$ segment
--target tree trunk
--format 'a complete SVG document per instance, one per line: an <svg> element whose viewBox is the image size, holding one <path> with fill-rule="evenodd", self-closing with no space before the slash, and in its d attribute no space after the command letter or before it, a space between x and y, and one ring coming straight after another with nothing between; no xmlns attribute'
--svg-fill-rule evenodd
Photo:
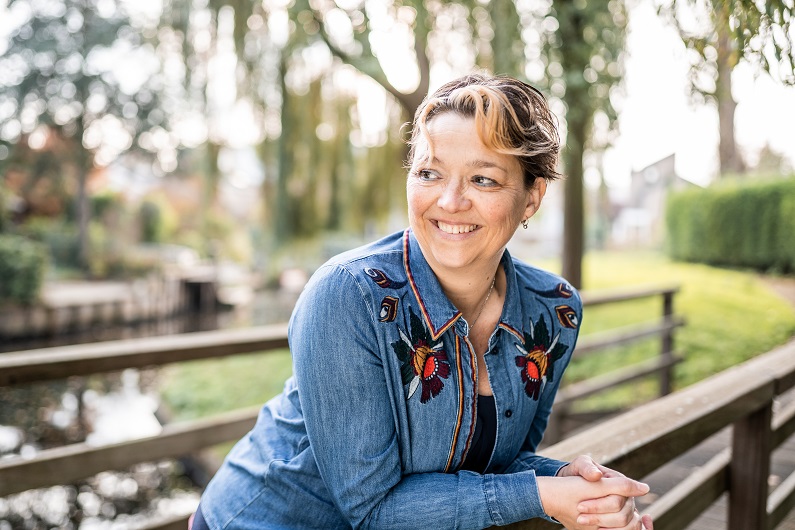
<svg viewBox="0 0 795 530"><path fill-rule="evenodd" d="M80 267L86 274L90 274L90 261L91 249L89 229L90 217L90 203L88 194L87 183L91 164L90 162L91 158L89 154L82 145L83 128L81 123L75 136L78 143L76 157L77 185L77 194L75 198L76 204L76 215L78 227L78 240L79 250L78 259Z"/></svg>
<svg viewBox="0 0 795 530"><path fill-rule="evenodd" d="M718 20L716 24L718 32L717 53L717 73L715 97L718 109L719 119L719 152L720 172L721 176L732 173L743 173L746 168L741 154L738 150L735 139L734 119L737 103L733 100L731 74L737 63L737 51L733 49L732 40L728 19L727 7L725 5L718 16Z"/></svg>
<svg viewBox="0 0 795 530"><path fill-rule="evenodd" d="M202 208L201 217L203 250L207 256L211 256L216 250L212 241L218 234L210 234L210 217L217 201L219 184L221 176L218 166L218 159L220 152L221 146L208 138L205 147L204 188L202 196Z"/></svg>
<svg viewBox="0 0 795 530"><path fill-rule="evenodd" d="M516 7L513 0L492 0L489 4L490 14L494 28L494 37L491 44L493 59L493 73L514 76L523 76L523 72L520 71L525 57L515 54L514 44L520 33L520 21L516 11Z"/></svg>
<svg viewBox="0 0 795 530"><path fill-rule="evenodd" d="M567 144L563 153L566 175L564 187L564 213L562 274L575 288L582 289L582 262L584 251L584 179L583 156L586 139L587 123L571 120L568 124Z"/></svg>
<svg viewBox="0 0 795 530"><path fill-rule="evenodd" d="M278 169L276 187L276 196L274 212L275 237L277 244L286 242L291 236L293 232L290 225L291 203L287 188L287 181L292 171L293 160L289 144L292 138L292 125L290 115L290 96L285 81L287 70L287 57L283 56L280 65L280 84L282 100L281 107L281 131L278 141Z"/></svg>

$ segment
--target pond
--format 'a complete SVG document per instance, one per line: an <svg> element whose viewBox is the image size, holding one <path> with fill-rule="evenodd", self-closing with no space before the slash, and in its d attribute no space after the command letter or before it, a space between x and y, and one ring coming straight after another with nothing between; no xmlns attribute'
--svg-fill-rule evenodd
<svg viewBox="0 0 795 530"><path fill-rule="evenodd" d="M0 388L0 460L15 455L33 457L42 450L77 443L101 445L158 434L164 421L156 388L157 368L72 378L67 380ZM139 464L130 470L105 472L77 483L27 491L0 499L0 530L62 529L101 529L138 527L160 518L188 513L197 505L201 487L207 478L196 459L186 459ZM105 327L54 337L3 342L0 348L3 352L94 342L244 327L286 322L298 295L295 290L258 291L249 304L229 310L200 314L190 314L134 325Z"/></svg>

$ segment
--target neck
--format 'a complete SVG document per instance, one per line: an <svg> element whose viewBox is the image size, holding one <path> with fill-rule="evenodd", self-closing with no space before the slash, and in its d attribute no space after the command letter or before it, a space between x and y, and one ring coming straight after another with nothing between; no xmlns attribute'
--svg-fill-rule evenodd
<svg viewBox="0 0 795 530"><path fill-rule="evenodd" d="M457 309L463 313L465 319L471 324L476 318L495 281L495 277L498 273L499 259L494 263L477 271L451 273L443 271L434 271L444 293ZM501 281L497 280L493 290L498 290Z"/></svg>

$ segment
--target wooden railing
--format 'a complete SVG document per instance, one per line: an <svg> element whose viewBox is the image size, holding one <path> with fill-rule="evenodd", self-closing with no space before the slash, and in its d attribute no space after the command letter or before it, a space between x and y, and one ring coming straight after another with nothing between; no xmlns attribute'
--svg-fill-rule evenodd
<svg viewBox="0 0 795 530"><path fill-rule="evenodd" d="M199 359L271 350L288 346L286 324L240 330L210 332L73 346L0 354L0 386L4 386L145 367ZM210 418L166 425L158 436L98 447L80 444L41 451L33 458L14 457L0 460L0 497L34 488L73 482L107 470L123 470L137 463L181 456L219 443L238 440L255 424L259 407L231 412ZM562 390L559 406L563 408L572 401L647 375L661 374L661 391L666 394L670 389L670 369L676 361L673 351L672 331L684 321L673 316L672 301L677 287L645 288L582 296L586 307L656 296L663 297L663 316L659 321L586 336L579 343L574 355L584 356L613 345L626 343L652 336L661 336L661 357L592 380L574 384ZM149 529L184 529L187 516L151 525Z"/></svg>
<svg viewBox="0 0 795 530"><path fill-rule="evenodd" d="M588 308L658 296L662 298L662 315L658 320L625 326L580 337L572 361L598 354L616 346L629 344L652 337L660 337L660 347L658 356L632 364L624 364L620 368L570 384L565 381L556 398L555 409L545 436L545 443L556 443L575 427L601 418L606 414L616 414L614 410L589 412L586 419L572 411L575 402L647 376L655 375L659 377L659 397L671 393L674 367L683 358L674 351L674 330L685 324L684 318L675 315L673 308L674 297L679 289L677 285L657 287L637 287L625 289L582 293L584 308Z"/></svg>
<svg viewBox="0 0 795 530"><path fill-rule="evenodd" d="M773 530L795 506L795 473L790 475L768 496L768 481L771 453L795 432L795 402L774 412L773 400L795 386L795 340L786 345L721 373L691 387L641 406L548 448L543 455L568 461L580 454L590 453L596 460L633 477L643 477L725 428L733 425L732 444L658 499L649 510L655 519L655 530L682 530L725 492L729 493L728 530ZM513 525L514 529L533 530L561 528L541 521L529 521Z"/></svg>

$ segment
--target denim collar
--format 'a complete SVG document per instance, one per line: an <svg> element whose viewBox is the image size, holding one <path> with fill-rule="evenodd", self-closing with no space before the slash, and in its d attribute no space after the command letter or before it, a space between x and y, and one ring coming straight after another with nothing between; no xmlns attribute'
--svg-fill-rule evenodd
<svg viewBox="0 0 795 530"><path fill-rule="evenodd" d="M407 278L433 339L436 340L458 320L462 314L449 300L444 293L435 274L424 257L418 242L411 229L406 228L403 238L403 260ZM523 310L516 287L517 283L516 272L511 256L506 248L500 261L506 276L507 291L499 326L521 339L522 333Z"/></svg>

